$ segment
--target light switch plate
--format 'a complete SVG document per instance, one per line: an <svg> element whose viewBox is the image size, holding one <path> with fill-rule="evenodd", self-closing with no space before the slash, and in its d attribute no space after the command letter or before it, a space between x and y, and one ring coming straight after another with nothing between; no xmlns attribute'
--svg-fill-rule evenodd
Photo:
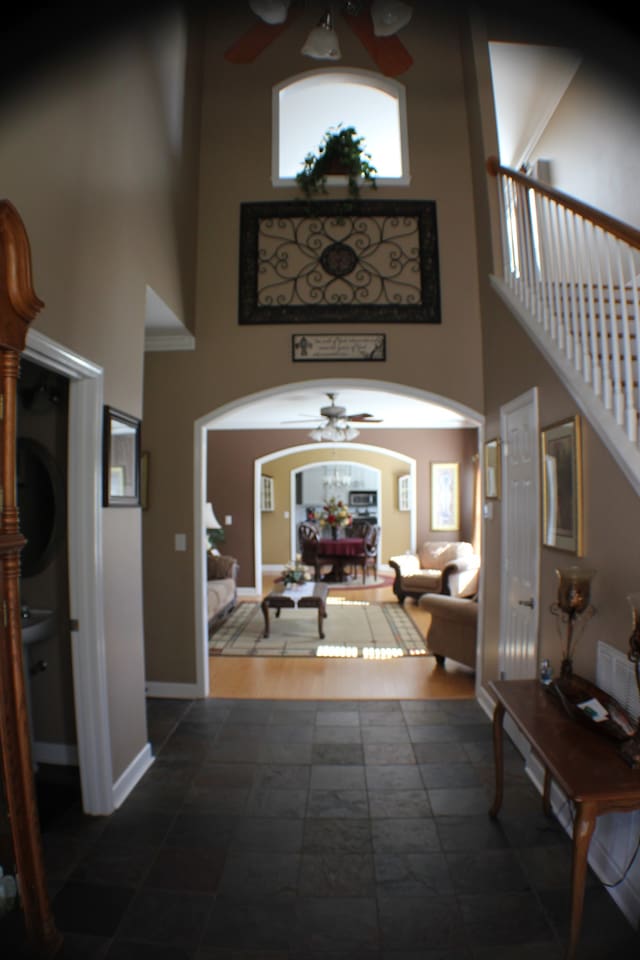
<svg viewBox="0 0 640 960"><path fill-rule="evenodd" d="M186 533L175 533L175 551L180 552L186 551L187 547L187 537Z"/></svg>

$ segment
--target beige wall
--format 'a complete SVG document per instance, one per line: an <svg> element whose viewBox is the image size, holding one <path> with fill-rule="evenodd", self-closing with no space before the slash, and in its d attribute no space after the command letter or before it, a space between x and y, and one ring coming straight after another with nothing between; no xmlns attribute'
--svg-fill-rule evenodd
<svg viewBox="0 0 640 960"><path fill-rule="evenodd" d="M283 79L318 66L299 54L308 28L301 16L249 67L225 62L223 51L253 22L250 11L241 9L207 27L200 180L196 351L186 355L148 355L145 371L145 409L144 442L151 455L152 504L144 519L147 676L155 681L194 681L194 601L192 548L200 542L193 532L193 422L243 396L300 379L300 369L291 361L291 336L301 325L238 326L238 232L240 204L245 201L290 200L298 196L294 188L272 189L270 181L271 135L271 88ZM412 43L423 51L402 81L406 83L412 180L410 188L380 188L376 198L432 199L437 205L442 325L406 324L386 328L388 361L383 365L322 363L321 376L373 378L426 390L480 411L483 401L474 219L460 45L456 26L429 18L417 5L412 23ZM346 29L341 36L344 64L371 70L372 63L359 41ZM249 497L250 474L231 472L225 460L216 463L216 479ZM235 518L227 546L244 557L252 555L251 533L239 543ZM174 532L187 532L189 549L186 554L173 551ZM239 513L226 507L218 494L214 500L217 516ZM243 559L240 577L245 585L252 566ZM344 323L339 330L358 333L358 326ZM313 329L331 331L330 324ZM306 369L309 378L319 373Z"/></svg>
<svg viewBox="0 0 640 960"><path fill-rule="evenodd" d="M177 165L169 115L164 81L175 82L175 64L167 60L166 31L113 38L107 48L93 47L83 60L75 59L35 78L0 109L0 176L3 194L18 208L31 240L34 286L45 305L33 328L104 369L104 402L138 417L143 415L143 355L146 285L150 284L178 315L184 315L183 283L178 256L185 222L175 221L184 170ZM113 772L116 779L147 743L144 685L141 526L140 509L102 510L106 665Z"/></svg>
<svg viewBox="0 0 640 960"><path fill-rule="evenodd" d="M640 227L640 192L629 185L637 183L637 159L640 154L640 95L638 89L613 76L601 66L588 61L581 66L534 148L534 158L542 157L551 161L552 185L636 227Z"/></svg>

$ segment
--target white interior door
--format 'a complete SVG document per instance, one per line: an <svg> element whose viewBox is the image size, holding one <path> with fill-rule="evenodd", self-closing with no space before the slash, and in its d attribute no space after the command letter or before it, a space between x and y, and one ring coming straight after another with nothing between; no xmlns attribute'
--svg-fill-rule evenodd
<svg viewBox="0 0 640 960"><path fill-rule="evenodd" d="M540 537L538 416L537 389L534 388L501 408L501 429L504 479L503 492L502 571L500 649L500 674L503 679L533 678L537 675L538 596Z"/></svg>

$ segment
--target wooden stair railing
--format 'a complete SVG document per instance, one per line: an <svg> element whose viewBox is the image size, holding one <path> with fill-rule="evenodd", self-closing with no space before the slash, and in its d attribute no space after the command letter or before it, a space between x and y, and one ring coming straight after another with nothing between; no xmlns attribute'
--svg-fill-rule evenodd
<svg viewBox="0 0 640 960"><path fill-rule="evenodd" d="M33 957L52 958L62 946L62 938L55 925L46 884L34 779L23 667L23 651L20 612L20 554L25 542L20 532L16 490L16 393L20 355L24 349L29 325L43 305L32 289L30 248L27 234L19 214L8 200L0 200L0 622L0 748L3 784L19 890L19 906L22 910L29 948Z"/></svg>
<svg viewBox="0 0 640 960"><path fill-rule="evenodd" d="M487 171L498 180L502 235L503 282L533 324L543 331L547 342L562 355L576 375L613 417L633 445L638 445L639 433L640 329L640 231L580 201L515 170L500 165L495 157L488 160Z"/></svg>

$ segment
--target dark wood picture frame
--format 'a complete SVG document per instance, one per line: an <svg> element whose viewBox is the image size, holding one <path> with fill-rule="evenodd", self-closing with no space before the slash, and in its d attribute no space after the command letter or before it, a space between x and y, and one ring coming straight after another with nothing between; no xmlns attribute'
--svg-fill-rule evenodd
<svg viewBox="0 0 640 960"><path fill-rule="evenodd" d="M242 203L240 221L239 324L334 323L441 323L441 318L436 210L435 201L298 201Z"/></svg>
<svg viewBox="0 0 640 960"><path fill-rule="evenodd" d="M292 335L292 362L386 362L386 335L382 333L344 334L307 333Z"/></svg>
<svg viewBox="0 0 640 960"><path fill-rule="evenodd" d="M583 549L582 437L581 419L577 414L544 427L541 431L541 456L543 516L542 537L543 546L581 556Z"/></svg>
<svg viewBox="0 0 640 960"><path fill-rule="evenodd" d="M136 507L141 506L141 491L140 472L141 456L140 445L141 421L137 418L109 406L105 406L103 428L103 503L105 507L113 506Z"/></svg>

